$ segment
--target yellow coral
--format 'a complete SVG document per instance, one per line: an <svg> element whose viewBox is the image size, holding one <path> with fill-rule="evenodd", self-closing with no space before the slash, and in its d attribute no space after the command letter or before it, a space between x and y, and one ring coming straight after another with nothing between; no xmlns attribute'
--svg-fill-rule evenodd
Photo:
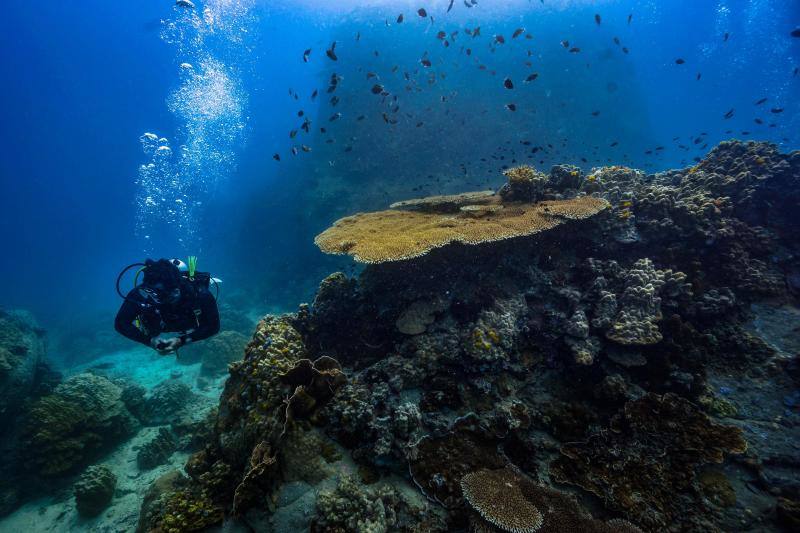
<svg viewBox="0 0 800 533"><path fill-rule="evenodd" d="M530 235L549 230L567 221L588 218L607 208L609 204L606 200L585 196L566 200L541 202L533 204L518 202L503 203L499 196L492 196L490 205L502 205L503 209L491 212L482 217L470 216L462 212L451 213L392 210L358 214L341 219L314 239L317 246L325 253L352 255L358 262L377 263L410 259L424 255L433 249L455 242L473 245Z"/></svg>

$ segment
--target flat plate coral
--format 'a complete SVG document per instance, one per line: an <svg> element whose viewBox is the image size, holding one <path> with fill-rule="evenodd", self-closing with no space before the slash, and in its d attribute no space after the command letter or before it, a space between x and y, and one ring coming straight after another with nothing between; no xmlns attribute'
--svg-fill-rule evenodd
<svg viewBox="0 0 800 533"><path fill-rule="evenodd" d="M455 242L472 245L531 235L552 229L569 220L587 219L610 206L606 200L585 196L564 200L545 201L536 203L502 203L500 196L494 196L490 205L502 205L503 209L494 211L486 210L484 216L478 216L462 211L458 213L391 210L357 214L339 220L331 227L316 237L315 242L323 252L334 254L350 254L357 261L371 264L410 259L424 255L433 249Z"/></svg>

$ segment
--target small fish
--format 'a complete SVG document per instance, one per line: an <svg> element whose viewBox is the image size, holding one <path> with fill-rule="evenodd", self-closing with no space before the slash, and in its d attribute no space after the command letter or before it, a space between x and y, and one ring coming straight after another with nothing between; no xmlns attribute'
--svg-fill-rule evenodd
<svg viewBox="0 0 800 533"><path fill-rule="evenodd" d="M725 119L730 119L734 114L734 108L732 108L727 112L723 115L724 120Z"/></svg>
<svg viewBox="0 0 800 533"><path fill-rule="evenodd" d="M312 102L315 98L316 98L318 94L318 90L316 89L312 92L311 97Z"/></svg>
<svg viewBox="0 0 800 533"><path fill-rule="evenodd" d="M595 117L599 116L600 112L601 111L594 111L590 114Z"/></svg>
<svg viewBox="0 0 800 533"><path fill-rule="evenodd" d="M565 40L562 40L560 44L565 48L569 48L569 41Z"/></svg>
<svg viewBox="0 0 800 533"><path fill-rule="evenodd" d="M512 39L515 39L525 32L525 29L523 28L517 28L512 35Z"/></svg>
<svg viewBox="0 0 800 533"><path fill-rule="evenodd" d="M613 41L616 45L620 45L620 40L617 36L613 37Z"/></svg>
<svg viewBox="0 0 800 533"><path fill-rule="evenodd" d="M682 58L677 58L675 61L676 64L681 65L685 64L685 60Z"/></svg>
<svg viewBox="0 0 800 533"><path fill-rule="evenodd" d="M763 120L762 120L759 118L755 118L754 121L755 123L760 125L763 124Z"/></svg>
<svg viewBox="0 0 800 533"><path fill-rule="evenodd" d="M302 151L307 153L312 151L312 149L306 145L301 145L301 147Z"/></svg>
<svg viewBox="0 0 800 533"><path fill-rule="evenodd" d="M402 13L397 17L396 22L399 24L403 23L404 19L404 15Z"/></svg>
<svg viewBox="0 0 800 533"><path fill-rule="evenodd" d="M376 95L380 94L384 91L384 87L383 86L379 84L375 84L372 88L371 90L372 94Z"/></svg>
<svg viewBox="0 0 800 533"><path fill-rule="evenodd" d="M754 105L760 105L764 103L769 99L765 97L764 97L755 102Z"/></svg>
<svg viewBox="0 0 800 533"><path fill-rule="evenodd" d="M790 32L791 37L798 38L800 38L800 28L797 28Z"/></svg>
<svg viewBox="0 0 800 533"><path fill-rule="evenodd" d="M573 47L569 49L570 54L571 53L578 53L582 50L578 47Z"/></svg>
<svg viewBox="0 0 800 533"><path fill-rule="evenodd" d="M334 95L330 100L331 105L335 107L338 103L340 101L339 97Z"/></svg>
<svg viewBox="0 0 800 533"><path fill-rule="evenodd" d="M331 60L335 61L339 60L335 52L336 42L335 40L331 45L331 46L327 51L326 49L326 54Z"/></svg>
<svg viewBox="0 0 800 533"><path fill-rule="evenodd" d="M504 87L507 89L513 89L514 87L512 80L509 78L505 78L503 82Z"/></svg>
<svg viewBox="0 0 800 533"><path fill-rule="evenodd" d="M452 10L454 3L455 0L450 0L449 5L446 11L448 13Z"/></svg>
<svg viewBox="0 0 800 533"><path fill-rule="evenodd" d="M615 141L610 144L610 147L614 147L618 145L619 143L616 141Z"/></svg>
<svg viewBox="0 0 800 533"><path fill-rule="evenodd" d="M517 109L516 105L513 103L509 103L504 105L504 107L510 111L515 112Z"/></svg>
<svg viewBox="0 0 800 533"><path fill-rule="evenodd" d="M280 162L281 160L280 155L279 153L275 153L272 157L274 160Z"/></svg>
<svg viewBox="0 0 800 533"><path fill-rule="evenodd" d="M299 110L297 114L298 117L302 117L304 115L304 111L303 110Z"/></svg>
<svg viewBox="0 0 800 533"><path fill-rule="evenodd" d="M291 130L289 133L289 137L292 139L294 139L295 138L297 134L297 130Z"/></svg>
<svg viewBox="0 0 800 533"><path fill-rule="evenodd" d="M291 150L292 155L297 155L298 153L298 149L296 147L292 147Z"/></svg>
<svg viewBox="0 0 800 533"><path fill-rule="evenodd" d="M595 14L594 17L594 19L596 23L598 26L601 25L601 18L600 14Z"/></svg>
<svg viewBox="0 0 800 533"><path fill-rule="evenodd" d="M494 42L500 44L504 44L505 42L505 38L502 36L504 35L495 35L494 38Z"/></svg>
<svg viewBox="0 0 800 533"><path fill-rule="evenodd" d="M527 83L529 83L537 79L537 78L539 74L537 73L531 73L524 81Z"/></svg>
<svg viewBox="0 0 800 533"><path fill-rule="evenodd" d="M730 36L728 32L725 32L723 38L723 42L727 42Z"/></svg>
<svg viewBox="0 0 800 533"><path fill-rule="evenodd" d="M309 60L309 57L311 53L312 49L308 49L304 51L303 56L303 60L306 64Z"/></svg>
<svg viewBox="0 0 800 533"><path fill-rule="evenodd" d="M423 18L427 17L427 12L424 8L420 8L417 12L419 16Z"/></svg>
<svg viewBox="0 0 800 533"><path fill-rule="evenodd" d="M631 23L632 18L632 14L629 14L627 18L627 24L630 25Z"/></svg>
<svg viewBox="0 0 800 533"><path fill-rule="evenodd" d="M770 111L775 114L781 113L785 110L782 108L772 108Z"/></svg>
<svg viewBox="0 0 800 533"><path fill-rule="evenodd" d="M698 72L696 76L696 80L699 81L701 79L702 73L700 73Z"/></svg>
<svg viewBox="0 0 800 533"><path fill-rule="evenodd" d="M329 122L333 122L333 121L337 120L342 117L342 113L340 112L336 112L329 118Z"/></svg>
<svg viewBox="0 0 800 533"><path fill-rule="evenodd" d="M422 122L418 122L416 125L417 128L422 127L424 123Z"/></svg>
<svg viewBox="0 0 800 533"><path fill-rule="evenodd" d="M432 66L431 61L426 58L422 58L420 61L421 64L427 68Z"/></svg>
<svg viewBox="0 0 800 533"><path fill-rule="evenodd" d="M625 54L628 54L629 53L629 49L627 47L623 47L622 50Z"/></svg>

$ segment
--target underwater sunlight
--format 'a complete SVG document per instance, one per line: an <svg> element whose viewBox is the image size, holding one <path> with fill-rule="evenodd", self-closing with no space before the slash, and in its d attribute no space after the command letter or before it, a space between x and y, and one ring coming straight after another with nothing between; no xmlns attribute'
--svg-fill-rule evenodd
<svg viewBox="0 0 800 533"><path fill-rule="evenodd" d="M800 532L800 4L795 0L182 0L44 2L7 1L0 22L3 116L0 122L0 241L2 245L0 319L0 532L529 533Z"/></svg>

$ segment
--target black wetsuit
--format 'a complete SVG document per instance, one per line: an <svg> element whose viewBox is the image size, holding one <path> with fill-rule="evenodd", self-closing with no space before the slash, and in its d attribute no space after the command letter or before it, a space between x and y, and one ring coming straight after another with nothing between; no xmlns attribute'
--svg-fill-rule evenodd
<svg viewBox="0 0 800 533"><path fill-rule="evenodd" d="M124 336L137 342L150 346L152 339L166 332L179 332L183 342L203 340L217 333L220 328L219 314L215 298L206 287L197 287L184 283L181 288L181 297L174 303L156 303L146 290L138 287L129 292L115 319L115 329Z"/></svg>

